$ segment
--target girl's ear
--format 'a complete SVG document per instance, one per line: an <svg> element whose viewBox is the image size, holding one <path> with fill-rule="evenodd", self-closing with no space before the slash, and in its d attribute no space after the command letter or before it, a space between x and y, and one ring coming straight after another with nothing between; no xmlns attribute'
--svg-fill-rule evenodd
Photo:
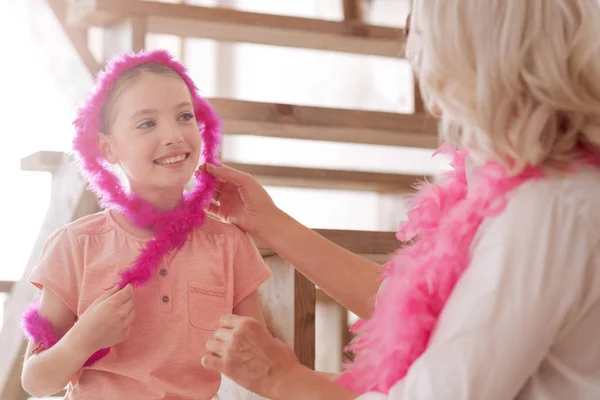
<svg viewBox="0 0 600 400"><path fill-rule="evenodd" d="M107 135L102 132L98 132L96 136L96 143L101 153L107 162L111 164L117 164L118 158L115 153L113 149L112 138L108 135Z"/></svg>

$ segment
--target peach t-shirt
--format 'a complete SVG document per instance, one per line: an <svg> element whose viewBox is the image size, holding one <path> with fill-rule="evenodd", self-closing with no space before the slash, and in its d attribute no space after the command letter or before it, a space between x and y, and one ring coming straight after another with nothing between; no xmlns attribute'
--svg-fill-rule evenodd
<svg viewBox="0 0 600 400"><path fill-rule="evenodd" d="M136 317L128 340L113 347L108 356L82 371L76 384L68 390L67 399L209 399L217 392L220 382L220 374L202 368L200 361L205 352L205 344L219 324L219 319L250 294L271 275L249 236L234 226L207 218L203 226L192 233L183 249L170 252L161 263L157 272L145 286L135 290L134 296ZM79 318L93 301L118 280L118 272L130 266L149 238L125 224L119 223L111 211L103 211L80 219L56 231L47 241L38 265L30 276L30 281L39 288L46 287L56 293Z"/></svg>

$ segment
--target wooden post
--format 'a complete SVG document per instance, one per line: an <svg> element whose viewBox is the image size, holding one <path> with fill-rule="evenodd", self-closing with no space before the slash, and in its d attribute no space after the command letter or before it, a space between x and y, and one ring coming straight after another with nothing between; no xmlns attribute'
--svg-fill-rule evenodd
<svg viewBox="0 0 600 400"><path fill-rule="evenodd" d="M315 327L317 340L315 348L316 353L315 370L333 373L341 372L343 351L347 343L348 329L348 311L324 292L319 290L317 292L316 315L316 320Z"/></svg>
<svg viewBox="0 0 600 400"><path fill-rule="evenodd" d="M0 332L0 348L2 352L0 359L0 400L19 400L23 398L24 393L21 385L20 378L22 367L22 360L26 344L20 325L21 316L33 298L39 292L27 279L37 262L45 242L52 233L65 224L81 216L98 211L97 202L95 196L85 190L86 185L77 168L71 164L69 157L63 157L62 161L58 167L53 173L50 207L41 227L22 277L13 287L6 308L6 313L3 326ZM49 170L48 166L41 166L39 170Z"/></svg>
<svg viewBox="0 0 600 400"><path fill-rule="evenodd" d="M86 28L69 26L67 23L67 17L69 2L68 0L48 0L47 2L54 15L59 22L60 26L75 49L80 59L86 67L88 72L93 76L101 67L94 57L88 46L88 37ZM40 7L36 5L30 5L30 7L35 8L37 14ZM45 34L49 33L46 27ZM72 66L69 69L78 68ZM57 43L53 43L54 47Z"/></svg>
<svg viewBox="0 0 600 400"><path fill-rule="evenodd" d="M277 255L272 255L264 258L266 263L272 271L272 277L260 287L259 291L265 319L270 332L293 349L301 363L314 370L315 362L315 313L316 295L315 286L306 278L294 269L295 268Z"/></svg>
<svg viewBox="0 0 600 400"><path fill-rule="evenodd" d="M133 16L125 20L121 21L115 25L105 29L103 39L103 49L104 59L107 60L117 53L132 51L139 51L145 49L146 45L146 31L147 21L145 16Z"/></svg>
<svg viewBox="0 0 600 400"><path fill-rule="evenodd" d="M344 20L347 21L363 22L364 9L363 8L363 0L342 0L343 4L343 10Z"/></svg>

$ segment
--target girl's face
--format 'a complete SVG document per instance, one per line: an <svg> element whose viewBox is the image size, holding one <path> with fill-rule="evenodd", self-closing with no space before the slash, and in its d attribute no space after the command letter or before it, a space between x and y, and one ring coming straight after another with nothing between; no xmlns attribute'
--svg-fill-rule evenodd
<svg viewBox="0 0 600 400"><path fill-rule="evenodd" d="M191 97L187 85L177 77L146 72L129 84L117 98L113 108L114 114L110 126L110 134L99 134L99 146L108 162L120 165L128 179L132 191L137 192L170 189L181 191L186 183L190 180L199 160L201 145L199 129L195 119Z"/></svg>

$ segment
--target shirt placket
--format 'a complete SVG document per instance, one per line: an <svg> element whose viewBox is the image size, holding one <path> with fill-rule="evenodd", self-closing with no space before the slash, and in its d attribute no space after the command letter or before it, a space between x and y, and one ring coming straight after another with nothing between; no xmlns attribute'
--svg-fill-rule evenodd
<svg viewBox="0 0 600 400"><path fill-rule="evenodd" d="M172 284L171 275L172 275L169 266L169 262L164 259L161 263L159 271L159 301L161 305L161 310L164 312L171 312L173 309Z"/></svg>

